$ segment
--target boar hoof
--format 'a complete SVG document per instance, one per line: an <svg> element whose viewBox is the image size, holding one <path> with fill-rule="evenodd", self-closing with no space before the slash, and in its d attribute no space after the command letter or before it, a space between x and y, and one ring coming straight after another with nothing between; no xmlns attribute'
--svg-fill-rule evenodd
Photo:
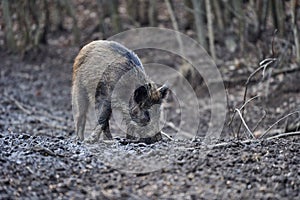
<svg viewBox="0 0 300 200"><path fill-rule="evenodd" d="M88 137L88 138L83 141L89 144L93 144L99 141L99 134L98 134L94 132Z"/></svg>
<svg viewBox="0 0 300 200"><path fill-rule="evenodd" d="M85 139L79 136L76 136L75 139L77 141L83 141Z"/></svg>
<svg viewBox="0 0 300 200"><path fill-rule="evenodd" d="M113 140L113 138L111 134L109 133L104 133L103 136L103 140Z"/></svg>

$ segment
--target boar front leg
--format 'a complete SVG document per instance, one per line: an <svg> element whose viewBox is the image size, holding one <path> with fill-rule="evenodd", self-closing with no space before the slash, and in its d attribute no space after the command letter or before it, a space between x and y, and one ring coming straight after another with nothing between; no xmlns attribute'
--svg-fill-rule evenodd
<svg viewBox="0 0 300 200"><path fill-rule="evenodd" d="M105 100L102 102L101 109L99 109L98 118L98 126L100 126L103 133L104 134L103 137L104 140L111 140L112 138L112 136L110 132L109 124L109 120L111 116L112 111L111 106L111 104L109 100Z"/></svg>
<svg viewBox="0 0 300 200"><path fill-rule="evenodd" d="M109 120L112 112L111 105L111 104L109 100L98 100L100 101L96 101L96 103L95 108L97 109L98 123L94 129L94 130L91 135L87 140L87 142L92 143L94 143L98 141L100 137L101 133L103 133L103 139L106 140L111 140L112 138L109 127Z"/></svg>

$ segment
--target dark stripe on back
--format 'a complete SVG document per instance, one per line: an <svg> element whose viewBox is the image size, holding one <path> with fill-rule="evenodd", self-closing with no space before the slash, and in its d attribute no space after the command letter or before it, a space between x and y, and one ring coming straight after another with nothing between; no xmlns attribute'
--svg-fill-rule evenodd
<svg viewBox="0 0 300 200"><path fill-rule="evenodd" d="M144 69L141 62L140 61L140 60L136 54L132 51L121 45L117 43L114 43L114 42L110 44L110 46L114 51L118 53L124 57L126 57L130 63L134 64L134 65L139 67L142 68L143 71Z"/></svg>

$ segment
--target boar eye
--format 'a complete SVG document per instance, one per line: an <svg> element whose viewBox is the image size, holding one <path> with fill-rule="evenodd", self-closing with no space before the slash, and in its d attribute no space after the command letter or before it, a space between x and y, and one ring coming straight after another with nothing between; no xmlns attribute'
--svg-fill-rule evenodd
<svg viewBox="0 0 300 200"><path fill-rule="evenodd" d="M140 103L141 103L147 99L148 97L148 91L146 87L145 86L141 86L135 90L134 93L134 98L135 102L139 104Z"/></svg>

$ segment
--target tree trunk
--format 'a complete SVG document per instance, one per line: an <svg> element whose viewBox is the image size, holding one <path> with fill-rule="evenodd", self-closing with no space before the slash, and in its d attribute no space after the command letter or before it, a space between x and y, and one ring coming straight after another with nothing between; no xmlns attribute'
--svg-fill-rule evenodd
<svg viewBox="0 0 300 200"><path fill-rule="evenodd" d="M244 12L242 6L242 2L240 1L236 1L234 0L233 2L233 6L234 10L237 14L237 15L239 22L239 32L240 44L240 48L242 53L244 52L245 40L245 20L246 22Z"/></svg>
<svg viewBox="0 0 300 200"><path fill-rule="evenodd" d="M148 14L149 16L148 12L149 2L145 0L141 0L139 1L138 14L138 20L141 25L148 25L149 23L149 19Z"/></svg>
<svg viewBox="0 0 300 200"><path fill-rule="evenodd" d="M216 18L219 31L223 31L224 29L224 24L222 15L220 3L221 5L222 1L218 1L214 0L210 2L214 3L213 4L213 9L215 12L215 14Z"/></svg>
<svg viewBox="0 0 300 200"><path fill-rule="evenodd" d="M72 28L72 32L74 36L74 41L77 45L79 43L80 39L80 32L77 25L77 21L75 13L75 9L72 2L69 0L63 0L63 1L61 0L66 10L68 15L72 18L73 23Z"/></svg>
<svg viewBox="0 0 300 200"><path fill-rule="evenodd" d="M297 0L292 0L291 3L291 14L292 26L294 38L295 47L296 51L296 58L297 62L300 62L300 51L299 38L297 22L297 15L296 11L297 13L297 7L296 9L297 4Z"/></svg>
<svg viewBox="0 0 300 200"><path fill-rule="evenodd" d="M157 1L155 0L150 0L149 3L148 18L149 16L149 25L153 27L156 26L157 26Z"/></svg>
<svg viewBox="0 0 300 200"><path fill-rule="evenodd" d="M121 28L120 19L118 11L118 0L110 0L109 3L111 13L112 27L114 33L116 33L120 32Z"/></svg>
<svg viewBox="0 0 300 200"><path fill-rule="evenodd" d="M210 0L205 0L206 10L207 15L208 29L209 46L211 57L212 55L213 60L216 60L215 48L214 44L214 40L213 23L213 19L212 15L211 8Z"/></svg>
<svg viewBox="0 0 300 200"><path fill-rule="evenodd" d="M197 36L200 43L205 49L207 49L207 45L206 41L205 32L204 17L203 13L204 9L204 1L202 0L192 0L193 5L194 9L195 24L196 26Z"/></svg>
<svg viewBox="0 0 300 200"><path fill-rule="evenodd" d="M284 20L285 16L284 7L284 2L283 2L280 0L272 0L271 5L272 3L272 9L273 19L276 29L278 29L279 33L280 36L284 36L284 32L285 30L284 25L285 21Z"/></svg>
<svg viewBox="0 0 300 200"><path fill-rule="evenodd" d="M134 22L137 21L138 17L138 15L139 1L137 0L127 0L126 3L126 9L129 16Z"/></svg>
<svg viewBox="0 0 300 200"><path fill-rule="evenodd" d="M257 15L258 21L257 34L257 38L259 38L261 37L261 33L265 31L266 27L266 23L268 14L269 1L267 0L260 0L258 1L257 2Z"/></svg>
<svg viewBox="0 0 300 200"><path fill-rule="evenodd" d="M5 36L6 44L9 50L14 51L12 52L16 51L16 46L13 34L12 27L11 16L9 7L9 3L8 0L2 0L2 9L5 25L5 32L6 32Z"/></svg>

